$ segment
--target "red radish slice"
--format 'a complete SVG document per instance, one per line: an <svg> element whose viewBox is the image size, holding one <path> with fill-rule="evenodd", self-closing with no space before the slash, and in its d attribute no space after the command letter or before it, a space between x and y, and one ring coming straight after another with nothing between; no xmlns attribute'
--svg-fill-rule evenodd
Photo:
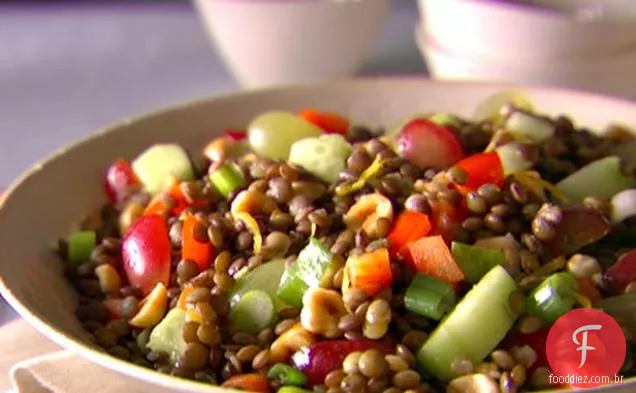
<svg viewBox="0 0 636 393"><path fill-rule="evenodd" d="M454 164L464 157L462 145L453 132L427 119L414 119L406 124L402 129L397 139L397 144L399 153L414 164L422 169L433 168L445 168Z"/></svg>

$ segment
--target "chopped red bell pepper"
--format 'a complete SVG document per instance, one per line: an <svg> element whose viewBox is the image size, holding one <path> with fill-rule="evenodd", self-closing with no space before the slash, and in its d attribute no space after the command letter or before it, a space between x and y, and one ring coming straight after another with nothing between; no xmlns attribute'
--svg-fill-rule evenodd
<svg viewBox="0 0 636 393"><path fill-rule="evenodd" d="M503 166L498 153L494 152L487 152L474 154L463 159L456 164L467 173L467 180L464 184L455 186L461 193L466 194L471 191L477 190L481 185L489 183L495 184L499 187L503 186L505 178Z"/></svg>
<svg viewBox="0 0 636 393"><path fill-rule="evenodd" d="M324 341L302 349L293 355L292 361L296 368L304 373L307 377L310 386L323 384L326 375L342 366L342 362L349 353L357 351L365 351L371 349L376 349L383 353L388 354L394 352L394 346L387 342L364 340L331 340L329 341Z"/></svg>
<svg viewBox="0 0 636 393"><path fill-rule="evenodd" d="M462 271L454 260L450 251L444 239L440 236L428 236L420 239L407 245L408 252L406 258L415 268L418 272L438 279L447 283L454 284L464 280L464 275Z"/></svg>
<svg viewBox="0 0 636 393"><path fill-rule="evenodd" d="M397 218L387 239L388 239L391 246L390 251L391 256L395 256L401 253L406 245L411 242L419 239L429 234L432 229L432 225L428 216L423 213L412 211L403 211Z"/></svg>
<svg viewBox="0 0 636 393"><path fill-rule="evenodd" d="M162 283L167 287L169 283L171 259L171 246L168 234L168 230L165 220L160 216L154 215L140 217L130 229L122 241L122 253L124 270L131 285L140 288L144 295L150 293L157 283Z"/></svg>
<svg viewBox="0 0 636 393"><path fill-rule="evenodd" d="M392 282L392 275L388 250L385 247L380 249L357 256L352 256L348 258L345 266L352 287L361 289L370 296L374 296L382 290L391 286Z"/></svg>
<svg viewBox="0 0 636 393"><path fill-rule="evenodd" d="M110 200L114 203L121 202L130 190L131 186L139 184L138 180L128 162L124 159L116 159L107 169L105 175L105 190Z"/></svg>
<svg viewBox="0 0 636 393"><path fill-rule="evenodd" d="M228 137L235 142L239 142L247 138L247 134L245 130L230 129L226 129L224 133Z"/></svg>
<svg viewBox="0 0 636 393"><path fill-rule="evenodd" d="M636 249L632 249L626 253L621 255L617 261L608 269L606 271L603 277L606 288L612 293L616 295L621 295L628 284L636 279Z"/></svg>
<svg viewBox="0 0 636 393"><path fill-rule="evenodd" d="M270 387L269 382L265 376L261 374L257 373L251 373L247 374L239 374L231 377L224 382L221 386L225 388L231 388L238 389L250 392L266 393L270 393Z"/></svg>
<svg viewBox="0 0 636 393"><path fill-rule="evenodd" d="M300 112L299 116L305 120L323 129L327 133L334 133L342 135L346 135L348 132L350 124L348 119L338 114L334 113L320 111L313 109L305 109Z"/></svg>
<svg viewBox="0 0 636 393"><path fill-rule="evenodd" d="M212 245L208 242L203 242L196 238L195 231L195 227L199 225L198 218L192 214L188 214L183 221L182 234L182 258L186 260L190 260L196 263L199 267L199 271L203 271L208 269L211 263L213 256L213 252Z"/></svg>

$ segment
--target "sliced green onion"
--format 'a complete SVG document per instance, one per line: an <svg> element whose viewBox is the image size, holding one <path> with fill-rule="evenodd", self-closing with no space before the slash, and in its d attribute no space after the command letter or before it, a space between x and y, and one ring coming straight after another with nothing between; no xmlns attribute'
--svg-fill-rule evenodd
<svg viewBox="0 0 636 393"><path fill-rule="evenodd" d="M334 260L333 255L330 251L323 243L313 237L309 243L299 254L295 262L283 273L277 293L278 297L284 302L295 307L302 307L302 298L304 293L307 289L319 287L324 276L334 264Z"/></svg>
<svg viewBox="0 0 636 393"><path fill-rule="evenodd" d="M229 162L215 169L211 169L209 176L212 183L223 196L227 198L232 192L244 186L245 184L245 180L241 170L235 163Z"/></svg>
<svg viewBox="0 0 636 393"><path fill-rule="evenodd" d="M462 270L467 280L474 283L478 281L489 271L494 267L498 265L503 265L505 261L505 256L502 251L483 247L473 246L457 242L453 242L451 246L451 251L455 261Z"/></svg>
<svg viewBox="0 0 636 393"><path fill-rule="evenodd" d="M96 246L96 233L93 231L78 231L71 234L68 239L68 260L72 263L80 263L88 261L93 250Z"/></svg>
<svg viewBox="0 0 636 393"><path fill-rule="evenodd" d="M311 393L313 392L303 389L293 386L283 386L277 390L277 393Z"/></svg>
<svg viewBox="0 0 636 393"><path fill-rule="evenodd" d="M449 284L428 276L417 274L405 294L404 302L405 308L409 311L431 319L438 320L455 305L455 295L453 287Z"/></svg>
<svg viewBox="0 0 636 393"><path fill-rule="evenodd" d="M304 386L307 382L307 377L303 373L291 366L283 363L278 363L271 367L266 376L270 380L276 380L280 381L283 385L290 386Z"/></svg>
<svg viewBox="0 0 636 393"><path fill-rule="evenodd" d="M256 334L265 328L271 326L274 322L276 316L274 303L270 295L263 291L259 290L253 290L244 294L243 296L231 309L228 317L232 328L236 331L251 333Z"/></svg>
<svg viewBox="0 0 636 393"><path fill-rule="evenodd" d="M553 323L560 317L572 309L577 301L575 295L577 284L575 277L567 272L554 273L546 279L530 293L528 300L528 309L530 313L538 316L548 323Z"/></svg>

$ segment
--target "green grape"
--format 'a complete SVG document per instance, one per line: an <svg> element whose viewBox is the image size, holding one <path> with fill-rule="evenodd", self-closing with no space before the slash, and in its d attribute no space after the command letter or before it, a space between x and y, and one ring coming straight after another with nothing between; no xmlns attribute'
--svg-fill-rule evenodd
<svg viewBox="0 0 636 393"><path fill-rule="evenodd" d="M258 154L266 158L277 160L287 160L292 144L302 139L320 136L324 133L320 128L291 113L279 111L273 111L264 113L255 118L248 126L248 139L252 149Z"/></svg>

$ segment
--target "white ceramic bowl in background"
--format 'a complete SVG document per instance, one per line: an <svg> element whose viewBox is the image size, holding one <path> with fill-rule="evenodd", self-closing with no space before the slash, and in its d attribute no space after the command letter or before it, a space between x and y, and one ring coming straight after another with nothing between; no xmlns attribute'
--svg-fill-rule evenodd
<svg viewBox="0 0 636 393"><path fill-rule="evenodd" d="M136 119L127 119L59 151L31 168L0 197L0 294L30 323L51 340L93 362L147 383L149 392L228 393L225 389L175 378L116 359L93 347L74 315L76 296L63 276L60 262L53 254L49 245L105 201L102 178L104 170L113 160L120 157L131 159L153 143L172 142L181 144L192 151L197 151L224 129L246 124L258 114L268 110L277 109L295 112L306 106L339 112L353 119L370 124L392 126L409 115L431 111L452 112L469 117L480 102L493 93L512 87L507 84L444 83L414 78L378 78L372 79L238 93L187 104L153 113ZM621 121L628 125L636 125L636 104L605 97L558 89L521 87L539 110L551 115L568 113L579 123L598 130L613 121ZM589 393L627 393L636 390L636 377L623 384L601 389L589 389Z"/></svg>
<svg viewBox="0 0 636 393"><path fill-rule="evenodd" d="M629 99L636 99L636 51L613 57L588 60L567 59L548 61L527 62L520 59L511 59L505 60L494 58L471 56L461 53L453 52L428 36L419 29L415 30L415 39L432 77L442 80L476 81L498 81L502 82L559 86L613 95Z"/></svg>
<svg viewBox="0 0 636 393"><path fill-rule="evenodd" d="M427 32L446 48L466 56L476 56L494 58L544 62L569 58L579 58L583 59L612 56L631 49L636 49L636 18L629 20L605 20L582 22L565 13L500 1L468 0L418 0L423 24Z"/></svg>
<svg viewBox="0 0 636 393"><path fill-rule="evenodd" d="M268 86L291 83L318 82L350 76L360 67L377 39L389 10L390 0L306 0L300 1L278 0L263 1L255 0L194 0L203 22L219 53L240 84L247 88Z"/></svg>
<svg viewBox="0 0 636 393"><path fill-rule="evenodd" d="M524 0L525 4L542 7L547 10L552 10L558 12L567 16L576 18L580 20L587 21L606 19L612 21L628 21L636 18L636 3L632 0L537 0Z"/></svg>

